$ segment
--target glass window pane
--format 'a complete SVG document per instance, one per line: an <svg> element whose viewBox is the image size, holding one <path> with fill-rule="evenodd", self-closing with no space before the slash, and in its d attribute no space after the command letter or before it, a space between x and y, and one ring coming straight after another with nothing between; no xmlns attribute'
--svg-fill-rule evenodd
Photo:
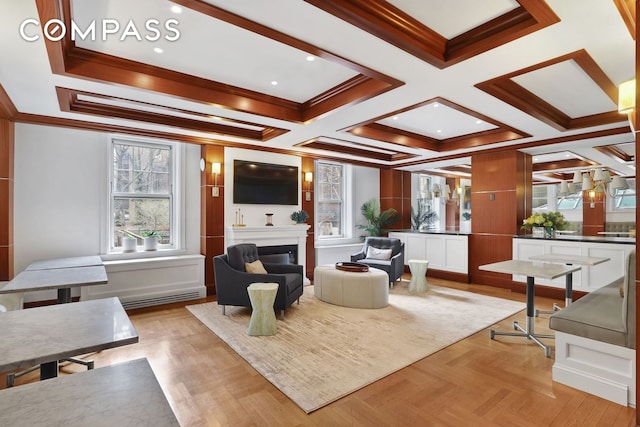
<svg viewBox="0 0 640 427"><path fill-rule="evenodd" d="M537 185L532 188L532 209L545 208L546 210L548 203L547 195L548 193L548 185Z"/></svg>
<svg viewBox="0 0 640 427"><path fill-rule="evenodd" d="M339 164L317 162L317 181L316 185L318 197L317 211L316 213L317 227L320 237L334 236L335 237L343 235L343 200L344 194L343 181L343 166Z"/></svg>
<svg viewBox="0 0 640 427"><path fill-rule="evenodd" d="M118 193L141 193L168 194L170 190L170 148L164 146L154 147L113 143L114 191Z"/></svg>
<svg viewBox="0 0 640 427"><path fill-rule="evenodd" d="M159 244L169 244L171 239L171 219L170 198L137 198L115 197L113 210L114 220L114 233L113 237L114 247L121 247L123 238L129 233L138 239L138 244L142 244L143 232L147 230L156 230L159 234Z"/></svg>

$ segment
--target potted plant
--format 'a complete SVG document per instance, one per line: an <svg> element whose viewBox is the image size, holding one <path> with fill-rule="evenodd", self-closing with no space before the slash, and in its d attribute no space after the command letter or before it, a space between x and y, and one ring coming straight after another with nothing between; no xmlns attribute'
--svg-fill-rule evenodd
<svg viewBox="0 0 640 427"><path fill-rule="evenodd" d="M146 230L141 233L143 237L144 247L145 251L153 251L157 250L157 246L159 237L159 233L155 230Z"/></svg>
<svg viewBox="0 0 640 427"><path fill-rule="evenodd" d="M123 252L135 252L137 249L137 238L132 235L131 233L127 232L125 232L125 236L122 240L122 248Z"/></svg>
<svg viewBox="0 0 640 427"><path fill-rule="evenodd" d="M395 223L400 220L400 216L395 209L391 208L381 212L380 209L380 205L378 199L372 199L363 204L361 208L361 212L368 224L358 224L357 227L364 230L369 233L370 236L381 236L384 230L384 228Z"/></svg>
<svg viewBox="0 0 640 427"><path fill-rule="evenodd" d="M308 214L307 212L303 210L293 212L290 216L290 219L294 221L298 224L303 224L306 220L308 218Z"/></svg>

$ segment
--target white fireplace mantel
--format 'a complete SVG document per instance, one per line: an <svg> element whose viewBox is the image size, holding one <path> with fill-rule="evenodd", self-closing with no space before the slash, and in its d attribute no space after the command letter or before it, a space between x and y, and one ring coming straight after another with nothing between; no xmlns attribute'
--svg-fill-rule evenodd
<svg viewBox="0 0 640 427"><path fill-rule="evenodd" d="M281 226L276 225L272 226L243 227L231 226L225 227L225 248L229 246L241 243L255 243L258 247L267 246L292 245L297 245L297 251L298 263L303 266L303 277L305 284L309 284L306 274L306 246L307 232L310 227L308 224L295 224L297 225Z"/></svg>

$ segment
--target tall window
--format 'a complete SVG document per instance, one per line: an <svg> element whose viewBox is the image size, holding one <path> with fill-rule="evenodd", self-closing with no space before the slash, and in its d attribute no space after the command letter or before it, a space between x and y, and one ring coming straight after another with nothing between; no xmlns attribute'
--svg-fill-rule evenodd
<svg viewBox="0 0 640 427"><path fill-rule="evenodd" d="M159 234L159 248L173 247L174 241L174 193L173 195L175 154L174 146L170 144L159 144L113 139L111 149L112 154L111 173L111 195L110 199L111 217L110 246L117 251L122 245L122 240L125 236L130 235L137 238L140 245L146 232L155 231Z"/></svg>
<svg viewBox="0 0 640 427"><path fill-rule="evenodd" d="M549 208L548 197L548 185L538 185L532 187L532 209L537 210L546 210Z"/></svg>
<svg viewBox="0 0 640 427"><path fill-rule="evenodd" d="M344 237L344 192L345 186L344 181L344 167L340 164L322 162L318 161L316 164L316 174L317 178L316 187L318 196L317 199L317 209L316 213L318 236L321 238Z"/></svg>
<svg viewBox="0 0 640 427"><path fill-rule="evenodd" d="M629 186L629 189L623 190L617 190L613 198L613 205L615 210L634 209L636 208L635 185L635 178L627 178L626 180Z"/></svg>

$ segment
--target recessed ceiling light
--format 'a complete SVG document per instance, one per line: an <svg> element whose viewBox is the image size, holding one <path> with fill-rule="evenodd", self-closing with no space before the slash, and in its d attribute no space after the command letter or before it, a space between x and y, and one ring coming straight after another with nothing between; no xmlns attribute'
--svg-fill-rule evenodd
<svg viewBox="0 0 640 427"><path fill-rule="evenodd" d="M271 81L271 85L275 86L278 85L278 82L274 80L275 81Z"/></svg>
<svg viewBox="0 0 640 427"><path fill-rule="evenodd" d="M162 48L156 47L152 50L156 53L160 54L164 52Z"/></svg>
<svg viewBox="0 0 640 427"><path fill-rule="evenodd" d="M392 120L398 120L398 116L394 116L393 115Z"/></svg>
<svg viewBox="0 0 640 427"><path fill-rule="evenodd" d="M442 130L439 129L435 132L439 133L442 133Z"/></svg>
<svg viewBox="0 0 640 427"><path fill-rule="evenodd" d="M476 124L481 124L484 122L481 120L476 120Z"/></svg>
<svg viewBox="0 0 640 427"><path fill-rule="evenodd" d="M178 14L182 13L182 9L181 7L177 5L174 5L170 7L171 12Z"/></svg>
<svg viewBox="0 0 640 427"><path fill-rule="evenodd" d="M438 104L437 102L433 104L434 109L435 108L439 107L439 102Z"/></svg>
<svg viewBox="0 0 640 427"><path fill-rule="evenodd" d="M307 61L311 62L315 60L315 56L312 55L308 55L306 58Z"/></svg>

